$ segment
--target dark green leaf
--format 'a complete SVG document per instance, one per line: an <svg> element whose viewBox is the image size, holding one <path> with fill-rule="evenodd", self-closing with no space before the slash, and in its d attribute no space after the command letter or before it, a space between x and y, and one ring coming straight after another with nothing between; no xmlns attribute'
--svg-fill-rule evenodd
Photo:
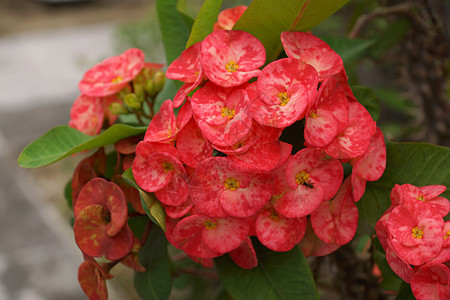
<svg viewBox="0 0 450 300"><path fill-rule="evenodd" d="M208 35L213 31L213 27L219 13L222 4L222 0L205 0L197 16L193 25L192 30L187 43L186 48L196 43L201 41Z"/></svg>
<svg viewBox="0 0 450 300"><path fill-rule="evenodd" d="M158 16L159 24L162 36L162 40L166 56L166 61L168 65L179 56L184 49L189 36L189 30L183 17L177 9L177 0L157 0L156 5Z"/></svg>
<svg viewBox="0 0 450 300"><path fill-rule="evenodd" d="M163 102L168 99L173 99L178 90L181 86L183 83L179 81L175 80L166 79L166 81L162 91L157 95L153 108L154 107L154 112L158 112Z"/></svg>
<svg viewBox="0 0 450 300"><path fill-rule="evenodd" d="M194 23L194 19L190 16L187 10L187 5L186 0L178 0L177 4L176 6L179 13L180 13L184 20L189 31L190 31Z"/></svg>
<svg viewBox="0 0 450 300"><path fill-rule="evenodd" d="M139 253L139 262L146 268L146 272L135 272L134 283L136 290L140 297L144 300L163 300L167 299L170 294L172 286L172 280L170 272L169 261L167 250L167 242L164 233L159 227L153 226L150 234L144 246Z"/></svg>
<svg viewBox="0 0 450 300"><path fill-rule="evenodd" d="M70 155L81 151L93 149L115 143L119 140L145 132L146 127L134 127L121 124L117 124L112 126L99 135L95 136L89 136L73 128L66 125L59 126L51 129L42 136L34 141L24 148L18 159L19 166L27 168L35 168L51 164L62 159Z"/></svg>
<svg viewBox="0 0 450 300"><path fill-rule="evenodd" d="M366 54L368 49L375 43L375 41L369 40L355 39L344 37L323 37L322 39L334 50L338 53L346 64L353 62Z"/></svg>
<svg viewBox="0 0 450 300"><path fill-rule="evenodd" d="M257 299L261 300L266 299L320 299L310 270L306 260L297 246L289 252L274 252L269 250L263 246L258 244L255 248L258 258L258 266L249 270L243 269L236 265L228 255L223 256L216 259L216 264L221 281L225 288L234 299Z"/></svg>
<svg viewBox="0 0 450 300"><path fill-rule="evenodd" d="M386 144L387 152L387 164L385 172L378 182L368 182L364 196L357 204L360 216L359 220L358 231L361 234L373 234L375 224L390 205L390 193L395 184L403 184L407 183L418 186L433 185L441 184L450 187L450 149L448 148L424 143L395 143L389 142ZM448 190L441 195L449 200L450 191Z"/></svg>
<svg viewBox="0 0 450 300"><path fill-rule="evenodd" d="M370 88L362 86L351 86L352 90L356 98L366 109L370 114L375 122L379 119L380 111L380 102L376 95L375 94L374 90Z"/></svg>
<svg viewBox="0 0 450 300"><path fill-rule="evenodd" d="M152 221L154 223L161 227L164 231L166 230L165 213L164 209L161 204L152 193L148 193L141 189L139 187L135 181L131 167L122 174L123 179L131 186L139 191L139 194L141 199L141 203L144 210L148 216Z"/></svg>
<svg viewBox="0 0 450 300"><path fill-rule="evenodd" d="M411 286L405 282L402 282L402 283L399 290L397 295L396 300L414 300L416 299L413 294L411 288Z"/></svg>
<svg viewBox="0 0 450 300"><path fill-rule="evenodd" d="M274 1L272 0L254 0L232 29L247 31L259 39L265 47L267 56L266 63L270 63L278 57L282 49L280 38L281 31L307 31L327 18L343 6L349 0L295 0L297 1L285 0Z"/></svg>

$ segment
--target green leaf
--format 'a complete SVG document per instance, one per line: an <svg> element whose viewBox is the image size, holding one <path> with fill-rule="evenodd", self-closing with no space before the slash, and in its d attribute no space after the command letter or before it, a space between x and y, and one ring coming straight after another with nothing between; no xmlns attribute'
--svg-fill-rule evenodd
<svg viewBox="0 0 450 300"><path fill-rule="evenodd" d="M374 45L375 41L371 40L354 39L345 37L323 37L322 39L335 51L340 55L346 65L347 64L353 62L366 54L368 49L373 45Z"/></svg>
<svg viewBox="0 0 450 300"><path fill-rule="evenodd" d="M170 272L169 260L167 250L167 242L164 233L159 227L153 226L146 243L139 253L139 262L146 268L146 272L135 272L134 283L136 290L140 297L144 300L160 300L167 299L170 294L172 287L172 278Z"/></svg>
<svg viewBox="0 0 450 300"><path fill-rule="evenodd" d="M137 184L132 173L132 168L128 168L122 175L123 179L131 186L139 191L139 194L141 199L141 203L144 210L148 216L152 221L154 223L161 227L164 231L166 230L165 213L164 209L161 204L152 193L148 193L141 189Z"/></svg>
<svg viewBox="0 0 450 300"><path fill-rule="evenodd" d="M52 128L42 136L37 139L25 147L19 156L18 161L19 166L26 168L35 168L51 164L60 160L63 158L78 152L93 149L115 143L119 140L145 132L146 127L134 127L121 124L117 124L112 126L99 135L95 136L89 136L71 127L64 125Z"/></svg>
<svg viewBox="0 0 450 300"><path fill-rule="evenodd" d="M389 142L386 144L387 154L387 162L386 169L382 177L377 182L367 182L366 191L363 197L357 204L359 211L359 217L358 234L373 234L375 224L390 205L390 193L395 184L404 184L408 183L416 186L435 185L441 184L450 187L450 148L443 147L424 143L397 143ZM441 196L449 199L450 195L448 188Z"/></svg>
<svg viewBox="0 0 450 300"><path fill-rule="evenodd" d="M399 290L397 295L396 300L416 300L416 299L413 294L411 288L411 286L405 282L402 282L402 283Z"/></svg>
<svg viewBox="0 0 450 300"><path fill-rule="evenodd" d="M192 27L194 23L194 19L190 16L186 8L187 6L186 0L178 0L176 7L179 13L180 13L184 20L189 31Z"/></svg>
<svg viewBox="0 0 450 300"><path fill-rule="evenodd" d="M184 49L189 36L189 30L183 17L177 9L177 0L157 0L156 5L158 17L166 58L167 65L168 65L179 56Z"/></svg>
<svg viewBox="0 0 450 300"><path fill-rule="evenodd" d="M187 43L186 48L196 43L201 41L208 35L213 31L213 27L219 13L222 4L222 0L205 0L197 16L193 25L192 30Z"/></svg>
<svg viewBox="0 0 450 300"><path fill-rule="evenodd" d="M362 86L352 86L351 88L358 102L362 104L370 114L371 115L373 120L376 121L379 119L380 113L380 102L376 95L375 94L374 90L370 88Z"/></svg>
<svg viewBox="0 0 450 300"><path fill-rule="evenodd" d="M327 18L343 6L349 0L280 0L276 1L270 0L253 0L245 12L232 29L237 30L243 30L249 32L261 41L265 47L267 60L266 63L270 63L278 57L282 49L280 37L281 32L286 31L305 31L309 30Z"/></svg>
<svg viewBox="0 0 450 300"><path fill-rule="evenodd" d="M236 265L228 255L220 257L215 260L219 276L223 285L233 298L237 300L242 299L282 299L286 300L291 299L320 299L310 270L306 260L298 247L286 252L273 252L256 242L255 249L257 253L258 261L258 266L249 270L243 269Z"/></svg>

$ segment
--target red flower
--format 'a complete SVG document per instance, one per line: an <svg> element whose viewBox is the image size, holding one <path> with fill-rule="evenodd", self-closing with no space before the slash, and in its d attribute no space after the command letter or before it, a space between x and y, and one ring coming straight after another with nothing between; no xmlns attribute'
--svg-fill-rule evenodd
<svg viewBox="0 0 450 300"><path fill-rule="evenodd" d="M437 264L431 263L420 267L420 268L414 275L411 280L411 289L415 297L419 300L437 299L444 300L450 299L450 270L446 265L442 264Z"/></svg>
<svg viewBox="0 0 450 300"><path fill-rule="evenodd" d="M108 259L113 260L121 259L129 253L133 245L133 235L127 223L128 212L127 205L124 194L117 185L100 178L94 178L86 184L80 193L74 208L75 220L74 227L75 239L80 249L87 255L93 257L99 257L104 256Z"/></svg>
<svg viewBox="0 0 450 300"><path fill-rule="evenodd" d="M288 57L298 59L313 66L317 71L319 75L319 81L323 81L326 77L337 74L343 69L343 62L340 56L333 50L322 40L309 33L301 32L281 32L281 40Z"/></svg>
<svg viewBox="0 0 450 300"><path fill-rule="evenodd" d="M211 81L220 86L227 87L237 86L247 82L250 79L259 75L261 71L259 69L264 63L266 58L265 49L261 42L249 33L242 31L219 30L213 32L203 40L201 52L202 56L202 63L205 74Z"/></svg>
<svg viewBox="0 0 450 300"><path fill-rule="evenodd" d="M144 54L141 50L133 48L126 51L120 55L108 58L93 67L85 73L83 78L79 84L79 89L83 94L94 97L99 97L111 95L116 93L126 86L132 80L136 77L144 66Z"/></svg>
<svg viewBox="0 0 450 300"><path fill-rule="evenodd" d="M235 7L226 9L220 12L217 18L217 22L214 25L214 30L218 30L223 29L228 30L232 30L232 29L234 25L242 15L248 7L244 5L240 5Z"/></svg>

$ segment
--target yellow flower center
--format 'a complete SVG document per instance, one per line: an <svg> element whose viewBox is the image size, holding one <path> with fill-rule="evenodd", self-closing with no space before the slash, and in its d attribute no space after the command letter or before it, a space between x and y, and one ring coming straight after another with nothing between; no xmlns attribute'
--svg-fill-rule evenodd
<svg viewBox="0 0 450 300"><path fill-rule="evenodd" d="M122 81L123 79L120 75L116 77L111 80L112 83L118 83Z"/></svg>
<svg viewBox="0 0 450 300"><path fill-rule="evenodd" d="M422 201L426 201L423 195L424 194L420 194L415 198L418 200Z"/></svg>
<svg viewBox="0 0 450 300"><path fill-rule="evenodd" d="M417 227L416 227L412 229L412 234L414 238L420 239L422 238L424 233L422 229Z"/></svg>
<svg viewBox="0 0 450 300"><path fill-rule="evenodd" d="M173 166L170 162L165 161L164 163L163 161L162 167L165 173L167 173L171 171L174 171L174 167Z"/></svg>
<svg viewBox="0 0 450 300"><path fill-rule="evenodd" d="M278 94L278 97L280 101L280 106L282 106L286 105L289 101L290 98L287 96L287 92L282 92Z"/></svg>
<svg viewBox="0 0 450 300"><path fill-rule="evenodd" d="M239 65L235 63L237 62L231 61L228 63L227 63L225 67L227 71L231 72L235 72L239 67Z"/></svg>
<svg viewBox="0 0 450 300"><path fill-rule="evenodd" d="M304 184L310 181L310 177L309 174L304 171L301 171L297 173L295 178L298 185L303 184Z"/></svg>
<svg viewBox="0 0 450 300"><path fill-rule="evenodd" d="M205 220L203 224L205 227L205 228L209 230L214 229L216 228L218 223L213 221L209 219L208 219L206 220Z"/></svg>
<svg viewBox="0 0 450 300"><path fill-rule="evenodd" d="M225 188L226 188L233 191L239 188L239 182L236 178L232 177L228 177L227 179L226 177L224 184Z"/></svg>
<svg viewBox="0 0 450 300"><path fill-rule="evenodd" d="M444 240L448 238L449 236L450 238L450 231L448 231L445 233Z"/></svg>
<svg viewBox="0 0 450 300"><path fill-rule="evenodd" d="M231 119L233 118L235 114L235 110L234 109L230 109L227 107L223 107L221 110L221 115L224 117L228 117L226 118Z"/></svg>
<svg viewBox="0 0 450 300"><path fill-rule="evenodd" d="M317 118L317 114L313 111L310 112L310 117L313 118Z"/></svg>

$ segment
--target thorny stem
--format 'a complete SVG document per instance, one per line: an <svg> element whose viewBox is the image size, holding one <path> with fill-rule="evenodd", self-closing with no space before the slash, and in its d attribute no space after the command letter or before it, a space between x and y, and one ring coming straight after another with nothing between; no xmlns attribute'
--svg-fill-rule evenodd
<svg viewBox="0 0 450 300"><path fill-rule="evenodd" d="M153 106L154 102L152 98L151 102L148 98L145 98L145 101L148 106L150 110L149 120L150 119L152 119L154 115L154 110Z"/></svg>

